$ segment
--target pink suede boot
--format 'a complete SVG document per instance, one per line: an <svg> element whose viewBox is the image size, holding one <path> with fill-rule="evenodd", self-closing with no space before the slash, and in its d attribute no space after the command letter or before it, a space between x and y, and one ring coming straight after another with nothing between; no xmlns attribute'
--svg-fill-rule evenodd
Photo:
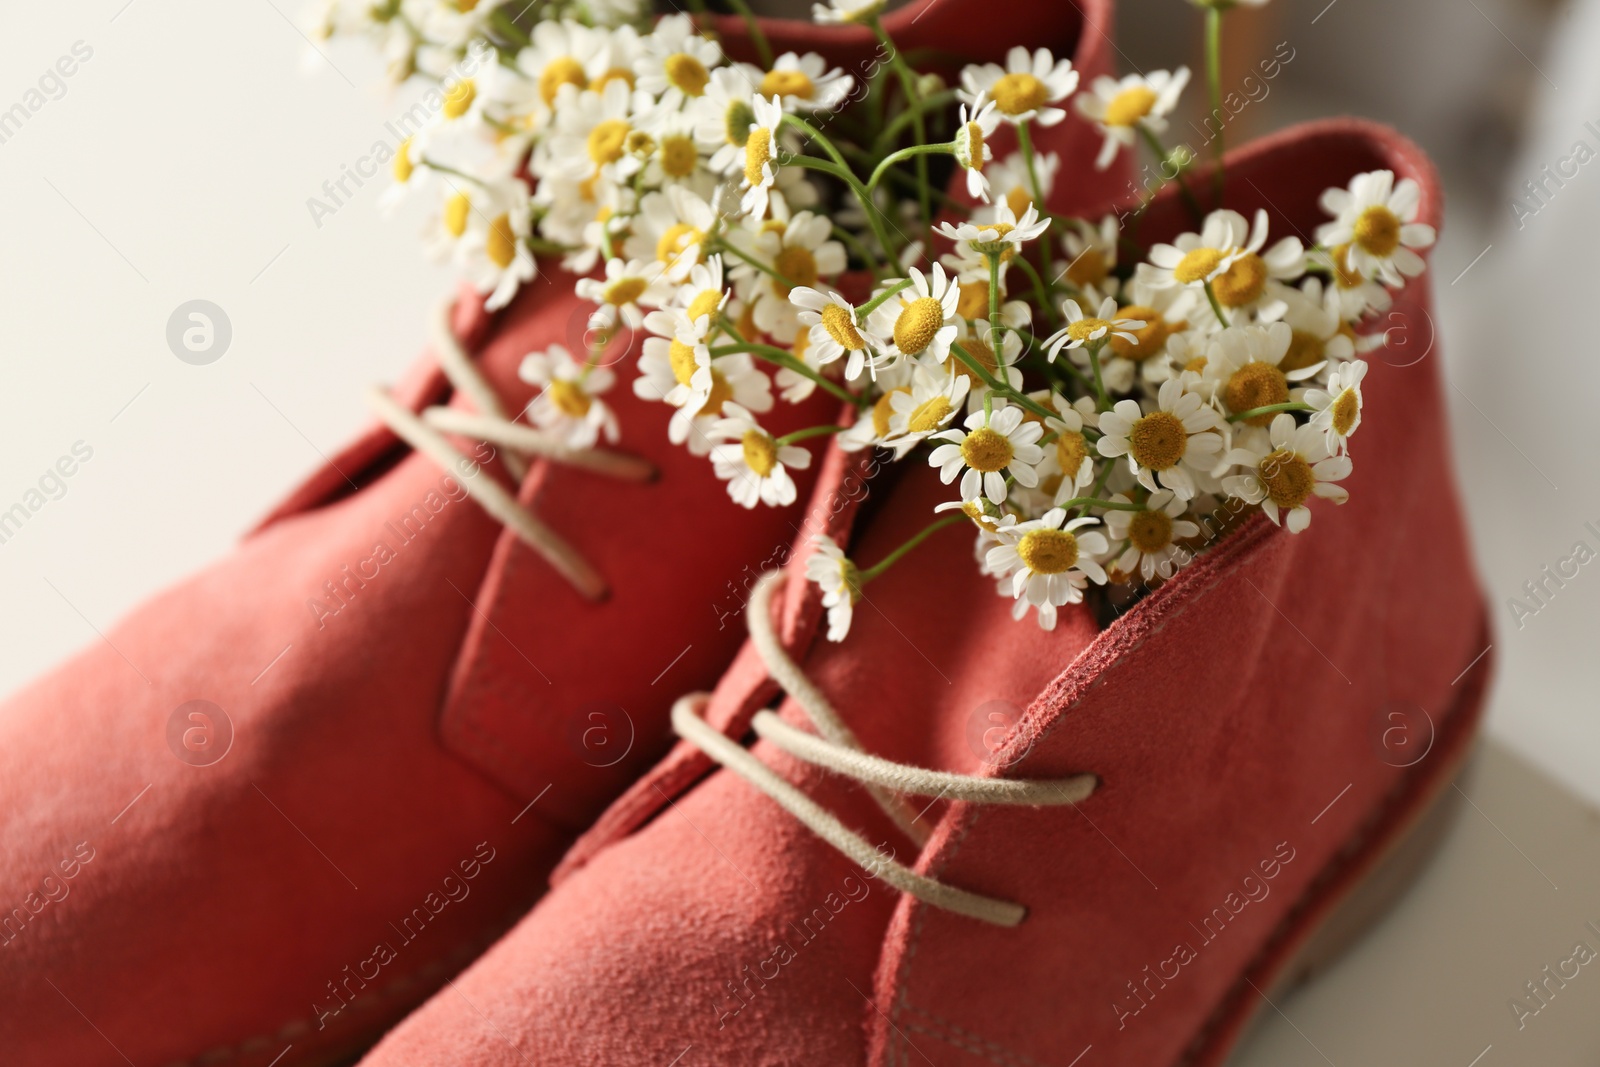
<svg viewBox="0 0 1600 1067"><path fill-rule="evenodd" d="M1391 326L1409 331L1405 358L1375 359L1366 385L1369 462L1356 469L1347 506L1321 509L1309 532L1291 536L1258 515L1102 631L1086 608L1067 609L1053 633L1011 622L1008 603L972 568L967 535L937 536L867 587L846 643L806 645L819 604L798 560L750 616L754 638L708 700L687 698L674 713L683 743L609 811L563 862L554 891L479 962L397 1029L364 1062L370 1067L606 1063L960 1065L1219 1064L1270 990L1314 961L1380 862L1404 848L1470 749L1488 673L1485 609L1469 557L1448 459L1436 359L1427 357L1431 299L1424 279L1398 292ZM1276 226L1310 234L1322 185L1383 167L1422 185L1422 220L1438 225L1441 194L1431 167L1414 146L1381 127L1342 120L1298 128L1234 153L1228 164L1238 210L1268 209ZM923 468L908 472L850 549L868 563L902 542L949 493ZM1151 240L1182 229L1181 209L1164 199L1144 224Z"/></svg>

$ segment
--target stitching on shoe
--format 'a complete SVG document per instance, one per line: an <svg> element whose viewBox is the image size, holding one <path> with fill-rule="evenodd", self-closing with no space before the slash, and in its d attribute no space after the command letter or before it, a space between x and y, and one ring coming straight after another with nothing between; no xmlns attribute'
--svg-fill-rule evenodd
<svg viewBox="0 0 1600 1067"><path fill-rule="evenodd" d="M1045 1067L1045 1065L1024 1054L1010 1049L992 1040L960 1026L933 1013L905 1002L904 1008L923 1017L970 1042L981 1046L988 1051L979 1053L1005 1067ZM907 1023L908 1027L924 1032L963 1048L969 1047L950 1038L920 1027L915 1023Z"/></svg>

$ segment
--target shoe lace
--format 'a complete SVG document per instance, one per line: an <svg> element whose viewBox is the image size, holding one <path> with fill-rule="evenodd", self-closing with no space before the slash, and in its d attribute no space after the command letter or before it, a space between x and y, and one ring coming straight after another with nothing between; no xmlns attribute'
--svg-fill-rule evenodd
<svg viewBox="0 0 1600 1067"><path fill-rule="evenodd" d="M1054 780L1022 780L976 777L900 764L867 753L829 702L782 647L772 624L769 605L782 573L769 571L754 588L746 612L751 639L772 677L806 713L817 733L795 728L769 709L758 712L751 723L755 734L794 758L861 783L887 815L920 849L929 836L912 813L906 796L922 796L978 803L1039 806L1076 804L1094 792L1099 780L1092 773ZM706 722L702 714L710 695L698 692L681 698L672 709L673 730L724 768L738 774L863 869L932 906L1002 926L1016 926L1027 914L1023 905L974 893L920 874L879 850L742 746Z"/></svg>
<svg viewBox="0 0 1600 1067"><path fill-rule="evenodd" d="M395 400L387 388L372 386L366 396L377 416L402 440L452 474L463 475L477 463L452 445L445 434L476 438L503 449L502 459L508 471L520 483L527 473L529 457L537 457L624 481L647 481L655 476L655 468L642 458L609 450L571 447L548 434L508 416L496 392L463 349L451 326L453 305L447 302L432 322L433 341L440 368L458 392L468 398L477 409L476 413L434 404L419 415ZM459 483L489 514L518 535L586 598L597 602L609 594L605 580L588 561L493 478L462 476Z"/></svg>

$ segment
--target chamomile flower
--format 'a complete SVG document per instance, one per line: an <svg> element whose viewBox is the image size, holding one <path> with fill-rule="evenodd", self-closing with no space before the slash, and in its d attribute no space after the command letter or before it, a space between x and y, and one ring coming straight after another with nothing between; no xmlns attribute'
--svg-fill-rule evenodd
<svg viewBox="0 0 1600 1067"><path fill-rule="evenodd" d="M723 416L715 421L709 435L714 444L710 454L716 476L727 482L729 497L748 510L760 503L780 507L792 504L797 499L797 488L787 471L809 469L812 457L805 448L782 444L761 428L749 410L730 400L723 405Z"/></svg>
<svg viewBox="0 0 1600 1067"><path fill-rule="evenodd" d="M1095 164L1097 169L1104 170L1122 147L1134 147L1142 128L1157 136L1167 129L1166 115L1173 110L1190 77L1188 67L1180 67L1176 72L1154 71L1147 75L1132 74L1118 80L1105 76L1096 78L1089 92L1079 94L1075 100L1078 113L1094 122L1105 138Z"/></svg>
<svg viewBox="0 0 1600 1067"><path fill-rule="evenodd" d="M731 295L726 286L723 260L720 254L711 257L705 262L694 265L690 270L688 276L678 287L670 302L670 308L681 310L689 322L693 323L702 318L716 318L726 306Z"/></svg>
<svg viewBox="0 0 1600 1067"><path fill-rule="evenodd" d="M1095 477L1094 451L1082 430L1098 421L1093 399L1084 398L1073 404L1057 393L1050 398L1059 415L1046 421L1046 428L1056 436L1052 445L1047 446L1046 465L1039 468L1043 479L1048 466L1050 474L1059 475L1060 481L1053 492L1053 503L1058 505L1080 495L1079 491L1091 485Z"/></svg>
<svg viewBox="0 0 1600 1067"><path fill-rule="evenodd" d="M1115 559L1114 566L1120 572L1131 577L1137 575L1147 582L1157 577L1168 579L1189 556L1177 545L1178 541L1200 535L1199 525L1183 517L1189 504L1168 490L1161 490L1149 495L1143 503L1143 511L1109 509L1105 516L1107 532L1113 545L1124 541L1125 546ZM1112 502L1123 504L1132 503L1126 495L1118 494L1111 497Z"/></svg>
<svg viewBox="0 0 1600 1067"><path fill-rule="evenodd" d="M1186 289L1151 290L1136 281L1124 288L1123 300L1130 301L1118 307L1116 317L1140 321L1144 325L1132 330L1132 339L1113 336L1101 356L1103 377L1107 388L1115 393L1129 391L1141 367L1143 380L1157 386L1171 376L1168 355L1170 341L1188 329L1188 316L1200 312L1194 291Z"/></svg>
<svg viewBox="0 0 1600 1067"><path fill-rule="evenodd" d="M605 367L590 367L578 361L562 345L552 345L548 352L528 354L517 371L523 381L543 387L526 409L530 421L572 448L592 448L601 436L613 444L618 438L619 430L616 416L600 397L612 388L616 377Z"/></svg>
<svg viewBox="0 0 1600 1067"><path fill-rule="evenodd" d="M832 239L833 223L829 216L803 211L796 214L784 225L769 224L748 239L743 250L749 259L768 269L763 270L742 259L730 273L735 280L744 283L740 295L754 303L754 321L763 332L787 341L793 338L799 326L798 309L789 300L794 287L813 288L822 277L837 277L849 264L843 244Z"/></svg>
<svg viewBox="0 0 1600 1067"><path fill-rule="evenodd" d="M626 254L637 261L657 261L668 280L676 283L688 276L693 267L699 263L708 240L716 233L720 216L714 201L709 203L685 185L673 185L660 192L647 193L639 202L639 209L632 221L632 233L624 247Z"/></svg>
<svg viewBox="0 0 1600 1067"><path fill-rule="evenodd" d="M881 14L888 5L888 0L828 0L828 3L813 3L813 17L816 22L823 24L864 24Z"/></svg>
<svg viewBox="0 0 1600 1067"><path fill-rule="evenodd" d="M1003 160L994 163L986 169L991 195L996 200L1005 200L1015 216L1020 216L1035 203L1035 188L1024 158L1020 153L1014 153ZM1060 168L1060 156L1052 151L1035 154L1033 174L1037 176L1042 196L1048 202L1053 192L1055 181Z"/></svg>
<svg viewBox="0 0 1600 1067"><path fill-rule="evenodd" d="M1420 208L1420 187L1410 177L1395 183L1393 171L1379 170L1355 175L1347 188L1328 188L1321 196L1320 205L1336 219L1317 228L1318 244L1331 248L1345 246L1349 269L1367 278L1375 277L1395 288L1423 271L1426 263L1416 250L1429 248L1436 240L1434 227L1415 221Z"/></svg>
<svg viewBox="0 0 1600 1067"><path fill-rule="evenodd" d="M746 137L744 167L744 194L741 206L745 213L755 219L763 219L767 214L772 189L779 169L775 154L779 144L778 136L783 117L781 102L777 97L765 98L758 95L751 100L752 122Z"/></svg>
<svg viewBox="0 0 1600 1067"><path fill-rule="evenodd" d="M869 321L872 333L888 342L887 358L890 363L902 357L914 358L927 352L934 361L944 361L960 332L954 320L961 292L939 264L934 264L929 275L915 268L911 272L911 286L885 302L874 312Z"/></svg>
<svg viewBox="0 0 1600 1067"><path fill-rule="evenodd" d="M679 106L684 99L702 97L710 81L711 71L723 60L719 45L701 34L687 14L674 14L660 18L652 32L643 38L643 53L633 62L638 88L660 99L669 106Z"/></svg>
<svg viewBox="0 0 1600 1067"><path fill-rule="evenodd" d="M817 584L822 593L822 606L827 609L829 626L827 634L828 641L841 642L848 633L853 617L853 609L860 596L861 572L833 539L818 532L812 538L815 550L806 563L806 579Z"/></svg>
<svg viewBox="0 0 1600 1067"><path fill-rule="evenodd" d="M644 164L637 154L629 151L636 111L645 112L654 103L648 95L632 93L627 82L619 79L608 82L602 92L579 92L563 86L555 110L555 128L549 139L541 143L534 159L540 172L560 172L582 181L602 174L611 180L622 181L636 173Z"/></svg>
<svg viewBox="0 0 1600 1067"><path fill-rule="evenodd" d="M778 98L789 111L833 111L848 98L854 85L854 78L837 67L830 68L823 57L815 53L800 54L789 52L778 57L769 71L762 76L756 91L763 98Z"/></svg>
<svg viewBox="0 0 1600 1067"><path fill-rule="evenodd" d="M1329 291L1336 300L1336 310L1343 321L1355 322L1374 312L1385 312L1392 306L1393 298L1381 283L1355 270L1350 263L1350 245L1346 244L1327 249L1318 249L1309 254L1307 262L1320 267L1330 275Z"/></svg>
<svg viewBox="0 0 1600 1067"><path fill-rule="evenodd" d="M825 366L847 356L845 376L849 380L859 376L870 344L858 325L855 308L835 291L825 295L818 290L807 286L796 286L790 291L789 300L797 310L797 323L809 333L808 354L812 355L818 366Z"/></svg>
<svg viewBox="0 0 1600 1067"><path fill-rule="evenodd" d="M1109 279L1114 289L1115 279L1110 277L1117 264L1120 227L1117 215L1109 214L1102 218L1098 228L1085 220L1076 220L1074 225L1069 225L1063 236L1063 250L1067 258L1065 263L1057 267L1056 274L1081 290L1108 295L1105 291Z"/></svg>
<svg viewBox="0 0 1600 1067"><path fill-rule="evenodd" d="M995 205L995 220L985 223L966 221L959 223L942 222L937 229L940 234L986 256L999 256L1006 261L1014 257L1024 243L1036 239L1049 228L1050 219L1040 217L1037 207L1030 205L1020 218L1012 214L1009 203L1001 202Z"/></svg>
<svg viewBox="0 0 1600 1067"><path fill-rule="evenodd" d="M1263 448L1234 448L1224 458L1225 464L1246 467L1248 472L1222 478L1222 488L1231 495L1252 504L1259 504L1270 519L1296 533L1306 530L1312 517L1308 504L1314 496L1342 505L1348 498L1348 491L1336 484L1349 475L1353 467L1349 457L1331 455L1323 428L1309 424L1297 425L1292 415L1283 412L1272 420L1268 441Z"/></svg>
<svg viewBox="0 0 1600 1067"><path fill-rule="evenodd" d="M1009 593L1017 602L1013 615L1020 620L1031 606L1037 610L1039 626L1047 631L1055 629L1058 608L1081 601L1088 582L1105 583L1107 574L1094 557L1107 553L1109 545L1103 532L1086 528L1099 524L1099 519L1086 516L1068 521L1066 509L1053 508L1034 521L999 524L995 533L1000 543L989 549L984 562L988 572L1002 577L1001 591L1009 584Z"/></svg>
<svg viewBox="0 0 1600 1067"><path fill-rule="evenodd" d="M703 369L709 373L712 361L709 350L710 320L706 315L692 320L684 310L676 308L653 311L643 319L643 328L652 335L644 340L638 364L639 376L633 383L635 395L644 400L664 402L673 407L681 407L695 395L695 375Z"/></svg>
<svg viewBox="0 0 1600 1067"><path fill-rule="evenodd" d="M1323 432L1326 446L1331 453L1343 454L1348 449L1348 440L1361 425L1363 400L1361 384L1369 366L1363 361L1356 360L1338 365L1329 376L1326 388L1310 388L1305 391L1304 400L1316 410L1309 423Z"/></svg>
<svg viewBox="0 0 1600 1067"><path fill-rule="evenodd" d="M614 326L619 318L635 330L643 324L645 307L660 307L671 296L671 284L660 263L640 260L627 260L617 257L606 262L604 279L586 278L578 280L575 287L577 295L600 305L590 319L590 326L596 328Z"/></svg>
<svg viewBox="0 0 1600 1067"><path fill-rule="evenodd" d="M1193 497L1197 488L1192 469L1209 470L1223 445L1223 438L1217 431L1221 417L1197 395L1186 390L1180 381L1170 380L1161 385L1155 406L1147 413L1136 400L1123 400L1099 417L1102 436L1096 446L1105 458L1127 456L1129 468L1141 484L1151 491L1166 487L1185 499Z"/></svg>
<svg viewBox="0 0 1600 1067"><path fill-rule="evenodd" d="M933 435L932 440L945 442L933 450L929 458L930 465L939 468L941 480L947 485L963 472L960 489L963 501L977 500L981 495L997 505L1004 503L1008 494L1007 476L1026 487L1038 485L1036 468L1045 454L1037 443L1044 432L1040 422L1026 420L1024 409L995 401L992 412L976 411L967 417L964 430L952 429Z"/></svg>
<svg viewBox="0 0 1600 1067"><path fill-rule="evenodd" d="M1284 358L1280 366L1287 372L1328 362L1338 363L1354 358L1357 348L1354 331L1340 319L1340 299L1335 286L1330 286L1325 290L1319 278L1309 277L1298 290L1287 290L1286 297L1288 308L1283 319L1293 330L1288 354Z"/></svg>
<svg viewBox="0 0 1600 1067"><path fill-rule="evenodd" d="M919 365L914 369L909 389L895 390L885 394L889 409L887 432L880 435L882 444L894 451L897 459L902 457L914 447L933 434L941 431L960 413L971 386L970 379L951 368L931 368Z"/></svg>
<svg viewBox="0 0 1600 1067"><path fill-rule="evenodd" d="M1041 48L1030 54L1026 48L1017 45L1009 51L1005 68L993 63L967 66L962 72L960 98L968 103L975 103L984 93L996 103L1004 120L1014 125L1029 121L1045 127L1057 125L1067 117L1066 110L1052 105L1065 101L1077 88L1080 76L1067 58L1057 61L1048 49Z"/></svg>
<svg viewBox="0 0 1600 1067"><path fill-rule="evenodd" d="M707 365L698 366L690 380L688 398L676 411L669 423L668 436L673 444L686 444L691 454L704 455L715 445L712 435L716 421L730 404L747 412L764 413L772 409L771 378L756 365L748 353L738 353L717 358Z"/></svg>
<svg viewBox="0 0 1600 1067"><path fill-rule="evenodd" d="M995 104L981 94L972 105L961 104L959 126L954 142L955 160L966 172L968 195L986 203L990 200L988 179L984 175L984 165L993 158L993 151L987 142L1000 124Z"/></svg>
<svg viewBox="0 0 1600 1067"><path fill-rule="evenodd" d="M594 29L572 20L541 20L534 25L529 35L531 43L516 54L516 66L531 82L536 110L536 126L542 126L550 120L561 87L569 85L579 92L592 87L608 68L605 36Z"/></svg>
<svg viewBox="0 0 1600 1067"><path fill-rule="evenodd" d="M1285 322L1263 325L1253 324L1226 328L1212 337L1203 374L1210 393L1233 415L1289 402L1291 398L1291 383L1313 377L1324 365L1317 363L1286 372L1281 367L1290 349L1293 331ZM1254 415L1242 421L1246 425L1264 427L1273 422L1273 413Z"/></svg>
<svg viewBox="0 0 1600 1067"><path fill-rule="evenodd" d="M976 362L990 378L998 379L1012 390L1020 391L1024 383L1023 372L1016 365L1022 355L1023 339L1014 329L1001 331L1000 351L993 349L994 331L988 319L972 320L970 328L965 320L958 322L962 335L958 343L967 356ZM969 410L975 410L983 404L990 391L988 383L964 360L954 358L945 362L952 372L967 379L970 386L968 401ZM925 362L931 362L927 356Z"/></svg>
<svg viewBox="0 0 1600 1067"><path fill-rule="evenodd" d="M760 70L747 64L735 64L715 69L703 95L693 101L688 113L693 117L695 136L703 152L709 153L708 166L716 174L729 175L738 173L745 164L745 152L750 130L755 120L752 99L762 78Z"/></svg>
<svg viewBox="0 0 1600 1067"><path fill-rule="evenodd" d="M1070 298L1064 301L1062 309L1067 325L1046 340L1048 359L1053 362L1063 349L1076 349L1089 345L1102 346L1114 337L1130 344L1137 341L1137 331L1145 326L1145 321L1119 317L1117 300L1107 296L1093 315L1087 314L1076 301Z"/></svg>
<svg viewBox="0 0 1600 1067"><path fill-rule="evenodd" d="M1222 209L1208 214L1200 234L1184 233L1171 244L1157 244L1149 252L1149 263L1139 265L1137 278L1154 289L1181 285L1203 290L1208 284L1222 307L1255 313L1256 317L1269 321L1281 317L1287 306L1270 284L1299 277L1304 272L1305 250L1297 237L1285 237L1262 254L1268 234L1268 219L1265 210L1257 210L1253 225L1237 212Z"/></svg>
<svg viewBox="0 0 1600 1067"><path fill-rule="evenodd" d="M479 292L487 295L485 305L488 310L496 310L508 304L520 286L537 274L536 263L527 243L531 230L531 210L528 189L520 180L512 179L486 189L486 198L469 214L466 231L458 246L458 259L466 276Z"/></svg>

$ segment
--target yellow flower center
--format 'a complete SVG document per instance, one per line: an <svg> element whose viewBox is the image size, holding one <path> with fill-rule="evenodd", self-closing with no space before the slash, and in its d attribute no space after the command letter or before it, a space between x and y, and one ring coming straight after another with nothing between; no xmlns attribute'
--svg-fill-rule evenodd
<svg viewBox="0 0 1600 1067"><path fill-rule="evenodd" d="M1097 286L1104 281L1109 271L1109 266L1103 253L1096 247L1091 245L1085 248L1067 267L1067 278L1080 289L1090 286Z"/></svg>
<svg viewBox="0 0 1600 1067"><path fill-rule="evenodd" d="M1147 86L1137 85L1120 92L1107 104L1104 121L1109 126L1131 127L1147 116L1158 101L1158 94Z"/></svg>
<svg viewBox="0 0 1600 1067"><path fill-rule="evenodd" d="M957 309L958 316L967 319L979 319L987 317L990 307L990 297L988 283L983 280L959 284L960 296Z"/></svg>
<svg viewBox="0 0 1600 1067"><path fill-rule="evenodd" d="M1355 389L1347 388L1336 398L1331 406L1333 429L1341 436L1347 436L1354 428L1361 410L1360 399Z"/></svg>
<svg viewBox="0 0 1600 1067"><path fill-rule="evenodd" d="M1325 341L1313 334L1300 330L1293 330L1288 351L1280 363L1280 368L1286 372L1300 370L1322 361L1325 357Z"/></svg>
<svg viewBox="0 0 1600 1067"><path fill-rule="evenodd" d="M761 186L765 180L764 168L771 160L771 131L765 127L751 127L748 131L745 147L746 158L745 165L745 175L747 183L753 187Z"/></svg>
<svg viewBox="0 0 1600 1067"><path fill-rule="evenodd" d="M642 131L634 131L629 134L625 143L626 152L642 157L647 157L654 154L657 146L655 140L649 133Z"/></svg>
<svg viewBox="0 0 1600 1067"><path fill-rule="evenodd" d="M396 153L392 166L392 173L396 181L402 184L407 183L415 169L410 157L411 138L406 138L400 145Z"/></svg>
<svg viewBox="0 0 1600 1067"><path fill-rule="evenodd" d="M961 447L963 459L967 466L979 472L988 473L1002 470L1011 463L1015 452L1008 438L987 425L977 429L966 436Z"/></svg>
<svg viewBox="0 0 1600 1067"><path fill-rule="evenodd" d="M666 136L662 141L660 148L660 164L664 173L673 178L684 178L693 174L698 164L698 150L692 138L679 134Z"/></svg>
<svg viewBox="0 0 1600 1067"><path fill-rule="evenodd" d="M1252 362L1246 364L1230 376L1223 389L1223 399L1233 414L1287 402L1290 396L1286 376L1279 368L1266 363ZM1248 425L1261 426L1269 425L1273 417L1272 413L1263 413L1244 420Z"/></svg>
<svg viewBox="0 0 1600 1067"><path fill-rule="evenodd" d="M1112 324L1104 319L1088 317L1070 323L1067 329L1068 335L1073 340L1085 342L1091 340L1098 331L1110 329Z"/></svg>
<svg viewBox="0 0 1600 1067"><path fill-rule="evenodd" d="M1213 288L1218 300L1223 306L1232 308L1244 306L1259 298L1264 290L1268 276L1265 262L1255 253L1244 253L1231 264L1228 269L1213 281Z"/></svg>
<svg viewBox="0 0 1600 1067"><path fill-rule="evenodd" d="M774 288L782 299L787 299L794 286L814 287L818 279L819 269L814 254L803 246L788 246L781 250L775 260L774 267L784 280L774 279Z"/></svg>
<svg viewBox="0 0 1600 1067"><path fill-rule="evenodd" d="M696 58L685 53L677 53L668 57L664 63L664 72L669 82L687 95L697 97L703 94L710 76L705 66Z"/></svg>
<svg viewBox="0 0 1600 1067"><path fill-rule="evenodd" d="M608 304L619 307L633 303L648 289L647 280L635 277L625 277L612 282L603 292L603 299Z"/></svg>
<svg viewBox="0 0 1600 1067"><path fill-rule="evenodd" d="M463 193L457 193L448 200L443 211L443 222L448 232L453 236L459 238L465 231L471 207L469 198Z"/></svg>
<svg viewBox="0 0 1600 1067"><path fill-rule="evenodd" d="M1137 362L1142 362L1160 353L1163 349L1170 335L1185 328L1187 323L1169 324L1155 308L1141 305L1130 305L1119 309L1116 316L1120 319L1145 322L1144 326L1136 330L1123 330L1133 334L1135 340L1131 342L1121 337L1113 336L1110 342L1111 349L1117 356Z"/></svg>
<svg viewBox="0 0 1600 1067"><path fill-rule="evenodd" d="M1133 547L1145 554L1155 553L1169 546L1172 540L1173 520L1161 510L1146 510L1136 514L1130 523L1128 529L1128 538Z"/></svg>
<svg viewBox="0 0 1600 1067"><path fill-rule="evenodd" d="M704 233L687 223L676 223L668 228L659 239L656 251L659 262L671 263L690 247L704 242ZM697 317L691 314L691 320Z"/></svg>
<svg viewBox="0 0 1600 1067"><path fill-rule="evenodd" d="M981 169L984 163L985 139L982 127L977 122L968 122L965 128L966 138L966 144L964 165L970 169Z"/></svg>
<svg viewBox="0 0 1600 1067"><path fill-rule="evenodd" d="M475 100L476 93L475 82L471 79L463 79L452 86L445 92L442 107L443 112L447 118L456 119L465 114Z"/></svg>
<svg viewBox="0 0 1600 1067"><path fill-rule="evenodd" d="M926 350L943 324L944 315L942 303L930 297L923 297L906 304L897 319L893 331L894 342L904 355L916 355Z"/></svg>
<svg viewBox="0 0 1600 1067"><path fill-rule="evenodd" d="M489 227L486 239L486 253L492 262L502 269L508 267L515 258L517 243L508 214L502 214L493 220Z"/></svg>
<svg viewBox="0 0 1600 1067"><path fill-rule="evenodd" d="M593 400L578 383L560 379L556 379L550 383L546 391L552 402L562 413L574 418L580 418L588 414Z"/></svg>
<svg viewBox="0 0 1600 1067"><path fill-rule="evenodd" d="M1201 247L1194 249L1187 253L1174 269L1174 278L1179 282L1185 284L1193 284L1205 281L1217 268L1224 258L1223 252L1217 249Z"/></svg>
<svg viewBox="0 0 1600 1067"><path fill-rule="evenodd" d="M687 314L691 323L705 316L714 316L720 308L724 296L724 292L714 289L707 289L698 294L689 305Z"/></svg>
<svg viewBox="0 0 1600 1067"><path fill-rule="evenodd" d="M830 303L824 306L820 314L821 322L832 339L847 351L865 350L866 344L855 323L851 312L836 304Z"/></svg>
<svg viewBox="0 0 1600 1067"><path fill-rule="evenodd" d="M621 81L627 85L630 91L636 86L636 76L630 68L612 67L593 81L593 89L598 93L603 93L607 85L614 81Z"/></svg>
<svg viewBox="0 0 1600 1067"><path fill-rule="evenodd" d="M727 143L739 148L745 148L755 119L751 105L741 100L730 104L726 112L724 133Z"/></svg>
<svg viewBox="0 0 1600 1067"><path fill-rule="evenodd" d="M1129 431L1130 453L1141 467L1155 471L1164 471L1176 466L1186 453L1188 434L1181 420L1168 411L1156 411L1137 420Z"/></svg>
<svg viewBox="0 0 1600 1067"><path fill-rule="evenodd" d="M1391 255L1400 244L1401 220L1386 206L1374 205L1365 209L1358 218L1354 226L1354 242L1365 251L1375 256L1384 257Z"/></svg>
<svg viewBox="0 0 1600 1067"><path fill-rule="evenodd" d="M1084 461L1089 455L1089 448L1086 439L1082 433L1068 430L1061 430L1056 442L1056 450L1059 464L1066 477L1075 479Z"/></svg>
<svg viewBox="0 0 1600 1067"><path fill-rule="evenodd" d="M1029 73L1010 73L997 80L990 92L1002 113L1013 116L1021 115L1043 107L1049 101L1049 89L1039 78Z"/></svg>
<svg viewBox="0 0 1600 1067"><path fill-rule="evenodd" d="M1023 186L1019 185L1010 190L1006 195L1006 201L1015 217L1021 218L1029 207L1033 205L1033 199L1030 191Z"/></svg>
<svg viewBox="0 0 1600 1067"><path fill-rule="evenodd" d="M911 394L911 389L904 387L900 387L885 393L874 403L872 412L873 428L875 436L882 437L889 432L891 419L893 414L892 399L895 394Z"/></svg>
<svg viewBox="0 0 1600 1067"><path fill-rule="evenodd" d="M679 385L690 385L692 378L698 367L695 347L674 339L669 347L669 362L675 379Z"/></svg>
<svg viewBox="0 0 1600 1067"><path fill-rule="evenodd" d="M953 412L954 408L947 397L940 395L924 402L913 410L908 420L907 426L908 432L920 434L930 433L939 428Z"/></svg>
<svg viewBox="0 0 1600 1067"><path fill-rule="evenodd" d="M1018 543L1017 551L1023 562L1032 573L1049 575L1064 573L1075 565L1079 557L1079 547L1075 535L1064 530L1038 529L1025 534Z"/></svg>
<svg viewBox="0 0 1600 1067"><path fill-rule="evenodd" d="M1303 457L1289 449L1278 449L1263 458L1258 465L1258 476L1266 489L1269 499L1280 508L1291 509L1301 506L1310 495L1317 481L1310 466Z"/></svg>
<svg viewBox="0 0 1600 1067"><path fill-rule="evenodd" d="M808 100L813 97L815 90L813 82L804 72L797 70L774 70L765 74L760 87L760 96L769 99L774 96L785 97L795 97Z"/></svg>
<svg viewBox="0 0 1600 1067"><path fill-rule="evenodd" d="M626 121L619 119L611 119L600 122L592 129L587 140L588 155L597 166L603 166L617 161L622 157L631 128Z"/></svg>
<svg viewBox="0 0 1600 1067"><path fill-rule="evenodd" d="M1338 285L1344 289L1350 289L1358 287L1364 283L1365 279L1361 274L1350 267L1348 255L1350 245L1338 245L1330 251Z"/></svg>
<svg viewBox="0 0 1600 1067"><path fill-rule="evenodd" d="M734 398L734 393L731 386L720 372L711 370L712 387L708 394L705 404L701 410L702 414L721 415L724 404Z"/></svg>
<svg viewBox="0 0 1600 1067"><path fill-rule="evenodd" d="M776 443L770 436L757 429L750 429L744 435L742 441L743 454L746 465L759 477L766 478L778 464Z"/></svg>
<svg viewBox="0 0 1600 1067"><path fill-rule="evenodd" d="M555 59L546 65L538 80L538 90L541 98L547 106L553 106L561 86L570 84L581 90L588 86L588 79L582 64L571 56L563 56Z"/></svg>

